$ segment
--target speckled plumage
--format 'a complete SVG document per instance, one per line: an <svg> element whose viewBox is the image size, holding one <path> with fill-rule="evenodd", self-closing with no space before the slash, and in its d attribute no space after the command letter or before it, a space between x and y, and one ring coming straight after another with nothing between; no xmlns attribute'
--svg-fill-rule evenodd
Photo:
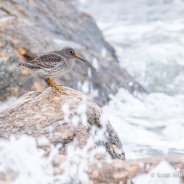
<svg viewBox="0 0 184 184"><path fill-rule="evenodd" d="M19 66L24 66L29 68L35 71L37 74L38 75L44 78L49 79L48 82L52 85L50 86L54 87L59 90L59 88L52 80L51 82L51 78L56 78L66 74L72 67L74 60L74 58L77 58L83 61L85 61L76 54L74 49L69 47L66 47L61 50L57 51L53 51L43 55L27 63L20 63Z"/></svg>
<svg viewBox="0 0 184 184"><path fill-rule="evenodd" d="M40 76L44 78L48 78L52 77L52 78L61 76L65 74L66 72L70 70L73 64L73 58L68 57L65 53L64 55L64 50L59 50L61 51L54 51L47 54L45 54L27 63L22 63L18 65L29 67L28 68L32 69Z"/></svg>

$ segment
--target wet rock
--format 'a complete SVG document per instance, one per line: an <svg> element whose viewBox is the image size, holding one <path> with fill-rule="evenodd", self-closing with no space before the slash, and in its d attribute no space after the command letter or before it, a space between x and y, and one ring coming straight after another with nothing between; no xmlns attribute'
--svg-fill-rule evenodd
<svg viewBox="0 0 184 184"><path fill-rule="evenodd" d="M10 96L19 96L31 90L45 89L47 85L45 81L35 75L30 71L26 69L21 69L16 67L17 63L29 61L46 52L55 50L59 50L65 46L69 46L73 47L83 56L89 61L86 64L76 61L73 71L61 78L58 82L62 82L64 85L81 90L95 99L99 105L105 104L109 99L109 94L115 94L120 87L124 87L133 93L144 91L142 87L138 84L135 81L124 69L119 66L114 50L105 40L101 32L98 28L94 20L86 13L78 12L74 6L70 2L66 1L48 0L44 1L28 0L30 1L18 0L0 1L0 4L0 72L0 100L4 100Z"/></svg>
<svg viewBox="0 0 184 184"><path fill-rule="evenodd" d="M60 154L66 154L66 148L69 143L77 147L83 148L91 134L90 135L90 131L94 126L100 131L105 125L104 137L96 142L94 148L100 145L105 147L106 151L106 156L113 158L124 159L124 154L122 149L122 145L117 134L114 130L109 122L102 122L102 114L101 110L97 104L91 99L80 92L76 90L69 88L63 87L64 91L60 93L51 88L49 88L41 93L42 92L30 92L26 94L20 98L11 106L4 110L0 111L0 138L8 139L11 135L18 136L18 137L25 134L35 137L37 141L38 148L45 150L45 155L49 154L51 147L51 145L60 146Z"/></svg>
<svg viewBox="0 0 184 184"><path fill-rule="evenodd" d="M153 183L158 182L163 183L167 176L167 183L172 183L172 181L177 183L184 184L183 178L184 172L184 157L182 156L175 155L168 157L151 157L134 160L125 161L115 160L109 163L105 161L96 161L89 164L89 183L98 184L106 184L129 183L133 184L138 183L146 183L143 181L147 181L147 183ZM55 174L58 175L63 173L64 168L61 167L59 163L63 162L65 158L62 156L57 156L54 161L55 170ZM171 172L168 172L175 169L175 172ZM136 179L140 176L139 180ZM161 169L165 166L163 170ZM98 165L101 164L101 167Z"/></svg>

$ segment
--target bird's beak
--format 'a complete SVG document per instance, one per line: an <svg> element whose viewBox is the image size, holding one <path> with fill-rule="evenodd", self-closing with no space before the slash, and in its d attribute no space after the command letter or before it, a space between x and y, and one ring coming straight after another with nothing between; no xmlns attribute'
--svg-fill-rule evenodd
<svg viewBox="0 0 184 184"><path fill-rule="evenodd" d="M76 53L74 57L83 61L83 62L87 62L78 55Z"/></svg>

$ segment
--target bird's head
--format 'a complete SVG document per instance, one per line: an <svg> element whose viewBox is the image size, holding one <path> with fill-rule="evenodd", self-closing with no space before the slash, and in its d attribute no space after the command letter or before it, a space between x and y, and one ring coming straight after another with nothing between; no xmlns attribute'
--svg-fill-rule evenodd
<svg viewBox="0 0 184 184"><path fill-rule="evenodd" d="M69 59L75 59L76 58L82 60L83 62L87 62L85 60L78 55L76 53L74 49L69 47L65 47L67 48L63 48L62 51L66 58L67 57Z"/></svg>

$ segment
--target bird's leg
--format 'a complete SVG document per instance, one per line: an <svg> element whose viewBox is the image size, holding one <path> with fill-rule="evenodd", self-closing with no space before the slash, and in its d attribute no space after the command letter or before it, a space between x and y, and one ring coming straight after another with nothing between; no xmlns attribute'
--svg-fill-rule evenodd
<svg viewBox="0 0 184 184"><path fill-rule="evenodd" d="M54 81L49 78L47 79L49 80L47 80L51 87L53 87L57 90L63 90L60 86L54 83Z"/></svg>
<svg viewBox="0 0 184 184"><path fill-rule="evenodd" d="M62 84L57 84L57 86L62 86Z"/></svg>

